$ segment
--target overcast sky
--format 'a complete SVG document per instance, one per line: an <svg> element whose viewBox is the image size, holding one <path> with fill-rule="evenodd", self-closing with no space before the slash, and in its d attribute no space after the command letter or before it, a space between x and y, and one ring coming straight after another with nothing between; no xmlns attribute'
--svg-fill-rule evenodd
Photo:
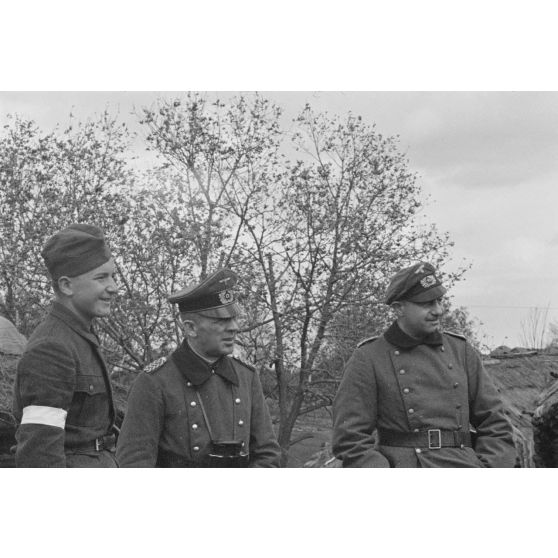
<svg viewBox="0 0 558 558"><path fill-rule="evenodd" d="M327 92L263 92L284 107L286 119L292 117L309 101L316 109L342 114L351 111L376 124L379 132L385 135L400 135L400 147L408 156L411 170L416 171L427 203L424 214L443 232L448 231L455 245L449 269L458 267L464 260L472 264L463 281L454 287L455 304L464 306L483 323L481 329L489 345L517 345L521 343L522 325L532 307L549 308L549 321L558 321L558 262L556 255L558 236L555 215L558 202L556 151L558 146L558 93L501 93ZM157 97L174 95L170 93L142 92L122 92L28 93L0 92L0 124L6 124L6 114L17 113L33 119L46 131L57 124L66 125L70 112L81 118L92 116L107 108L138 130L133 112L154 102Z"/></svg>

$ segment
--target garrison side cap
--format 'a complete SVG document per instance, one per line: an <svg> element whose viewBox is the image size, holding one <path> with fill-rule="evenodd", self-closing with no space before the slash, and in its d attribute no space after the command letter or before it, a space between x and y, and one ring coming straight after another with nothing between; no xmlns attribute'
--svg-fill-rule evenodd
<svg viewBox="0 0 558 558"><path fill-rule="evenodd" d="M105 241L104 233L97 226L81 223L75 223L51 236L46 242L41 252L47 270L52 279L56 280L63 276L75 277L88 272L104 264L112 257L111 252Z"/></svg>
<svg viewBox="0 0 558 558"><path fill-rule="evenodd" d="M218 318L231 318L240 315L240 308L236 300L233 288L238 280L238 276L232 271L228 269L220 269L198 284L189 286L169 296L168 301L174 304L177 304L180 312L188 312L199 313L209 317Z"/></svg>
<svg viewBox="0 0 558 558"><path fill-rule="evenodd" d="M413 302L428 302L436 299L444 295L447 291L443 286L436 276L436 271L432 264L425 262L419 262L396 273L392 278L386 292L385 303L388 305L398 300L405 300Z"/></svg>

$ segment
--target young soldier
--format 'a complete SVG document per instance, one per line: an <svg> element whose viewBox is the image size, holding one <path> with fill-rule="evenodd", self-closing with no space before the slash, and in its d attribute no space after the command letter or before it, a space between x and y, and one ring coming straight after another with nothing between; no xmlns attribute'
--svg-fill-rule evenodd
<svg viewBox="0 0 558 558"><path fill-rule="evenodd" d="M511 428L504 415L503 407L495 387L485 371L479 356L461 335L441 331L442 297L446 291L437 278L434 267L427 263L418 263L399 272L393 277L387 290L386 303L394 308L398 319L379 337L374 337L361 342L348 363L334 403L333 451L346 467L513 467L516 457ZM475 444L471 441L470 424L476 429ZM374 444L373 433L377 428L378 444Z"/></svg>
<svg viewBox="0 0 558 558"><path fill-rule="evenodd" d="M41 252L52 281L55 297L52 307L45 319L30 336L26 349L18 365L14 393L14 414L20 423L16 433L16 467L115 467L114 450L114 411L111 388L106 365L100 351L99 341L92 327L93 318L107 316L117 291L114 279L115 267L102 232L96 227L84 224L73 224L49 238Z"/></svg>
<svg viewBox="0 0 558 558"><path fill-rule="evenodd" d="M186 336L181 346L167 358L162 358L148 366L138 377L129 395L128 406L117 448L117 459L120 466L131 467L278 467L280 462L280 450L275 437L258 375L254 370L231 355L238 330L237 318L239 311L232 289L238 277L232 271L223 268L198 285L184 289L170 296L169 301L178 305Z"/></svg>

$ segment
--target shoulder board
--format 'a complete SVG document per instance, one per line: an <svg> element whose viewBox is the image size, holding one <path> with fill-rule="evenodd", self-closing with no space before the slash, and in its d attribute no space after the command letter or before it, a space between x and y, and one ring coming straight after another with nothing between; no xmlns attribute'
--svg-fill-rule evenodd
<svg viewBox="0 0 558 558"><path fill-rule="evenodd" d="M251 365L245 362L239 358L235 356L232 356L232 359L238 362L255 373L256 369L253 365Z"/></svg>
<svg viewBox="0 0 558 558"><path fill-rule="evenodd" d="M357 348L361 347L363 345L371 342L376 340L381 336L372 336L361 341L357 344Z"/></svg>
<svg viewBox="0 0 558 558"><path fill-rule="evenodd" d="M461 334L454 332L449 331L445 331L442 333L461 339L465 341L467 340L466 337Z"/></svg>
<svg viewBox="0 0 558 558"><path fill-rule="evenodd" d="M166 362L166 357L162 357L158 359L149 364L144 370L145 373L150 374L154 372L163 366Z"/></svg>

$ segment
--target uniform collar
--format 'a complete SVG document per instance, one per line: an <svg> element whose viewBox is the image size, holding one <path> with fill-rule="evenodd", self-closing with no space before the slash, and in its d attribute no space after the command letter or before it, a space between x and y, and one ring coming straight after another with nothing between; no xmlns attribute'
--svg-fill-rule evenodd
<svg viewBox="0 0 558 558"><path fill-rule="evenodd" d="M400 327L396 321L392 323L392 324L384 334L384 336L389 343L402 349L411 349L423 344L431 346L438 346L443 344L443 340L440 332L435 332L420 340L415 339L404 332Z"/></svg>
<svg viewBox="0 0 558 558"><path fill-rule="evenodd" d="M239 385L238 378L233 366L230 358L223 356L213 363L209 363L196 354L191 348L185 339L180 347L172 353L172 357L175 364L186 379L196 386L200 386L208 380L213 372L237 386Z"/></svg>
<svg viewBox="0 0 558 558"><path fill-rule="evenodd" d="M87 324L68 308L56 300L52 303L51 314L62 321L77 333L98 347L101 346L92 326Z"/></svg>

